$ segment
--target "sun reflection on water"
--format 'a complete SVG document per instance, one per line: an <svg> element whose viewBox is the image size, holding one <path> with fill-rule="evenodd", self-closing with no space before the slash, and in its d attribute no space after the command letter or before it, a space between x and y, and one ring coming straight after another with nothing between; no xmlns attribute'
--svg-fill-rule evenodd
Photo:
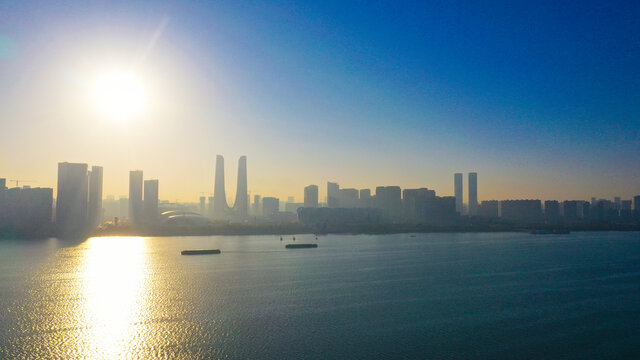
<svg viewBox="0 0 640 360"><path fill-rule="evenodd" d="M141 321L143 305L145 301L146 277L145 269L146 261L146 244L144 238L136 237L100 237L87 239L86 252L83 263L83 282L82 291L85 299L84 310L84 321L89 328L89 340L95 352L105 358L118 358L129 352L130 348L134 345L132 340L137 338L135 324Z"/></svg>

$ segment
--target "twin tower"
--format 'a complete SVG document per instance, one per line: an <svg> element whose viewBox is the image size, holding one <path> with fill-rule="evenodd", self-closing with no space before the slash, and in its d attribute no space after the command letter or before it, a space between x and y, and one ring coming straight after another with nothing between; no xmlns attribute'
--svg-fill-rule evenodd
<svg viewBox="0 0 640 360"><path fill-rule="evenodd" d="M230 218L239 219L245 219L248 215L248 202L247 179L247 175L246 156L240 156L238 163L238 172L236 198L233 208L228 207L225 190L224 159L222 155L217 155L216 160L215 183L214 189L213 212L214 219L226 219Z"/></svg>

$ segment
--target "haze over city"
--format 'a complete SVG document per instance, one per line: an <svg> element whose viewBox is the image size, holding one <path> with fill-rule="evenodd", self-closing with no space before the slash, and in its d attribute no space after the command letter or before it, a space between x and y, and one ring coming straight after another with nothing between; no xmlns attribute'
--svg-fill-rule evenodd
<svg viewBox="0 0 640 360"><path fill-rule="evenodd" d="M199 196L212 194L216 153L232 159L247 155L249 193L301 200L303 186L336 181L344 187L373 188L379 185L398 185L406 189L427 186L440 194L453 195L452 173L476 171L480 174L478 199L551 199L630 198L637 194L640 175L639 70L640 50L627 34L638 34L638 5L631 2L607 6L583 3L570 6L551 2L509 3L486 10L480 5L428 4L400 7L393 3L325 2L314 4L218 2L210 3L137 2L69 4L65 6L47 2L6 2L0 5L0 153L0 173L8 179L25 180L25 185L56 188L57 162L67 161L97 164L104 168L104 195L127 195L129 170L143 169L146 177L160 179L160 199L196 202ZM108 100L124 96L130 111L113 113ZM128 84L126 97L109 88L113 81ZM226 184L235 184L235 163L227 164ZM227 186L227 197L233 202L235 186Z"/></svg>

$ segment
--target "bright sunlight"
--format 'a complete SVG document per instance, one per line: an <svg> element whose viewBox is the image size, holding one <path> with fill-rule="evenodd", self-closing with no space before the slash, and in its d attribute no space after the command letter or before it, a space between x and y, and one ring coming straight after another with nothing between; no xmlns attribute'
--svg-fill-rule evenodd
<svg viewBox="0 0 640 360"><path fill-rule="evenodd" d="M115 120L129 120L138 116L143 112L147 104L147 92L140 79L132 71L126 71L112 70L98 75L92 85L92 100L94 105L101 114L110 119Z"/></svg>

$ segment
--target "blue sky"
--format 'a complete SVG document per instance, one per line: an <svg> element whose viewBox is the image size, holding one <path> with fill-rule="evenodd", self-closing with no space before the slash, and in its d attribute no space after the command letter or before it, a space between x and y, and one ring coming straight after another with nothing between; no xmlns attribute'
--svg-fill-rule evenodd
<svg viewBox="0 0 640 360"><path fill-rule="evenodd" d="M90 147L99 141L77 143L74 148L31 155L27 161L1 161L0 170L6 177L41 176L43 185L55 186L55 162L69 160L105 165L106 192L125 193L126 167L147 169L165 185L166 196L187 201L209 191L216 152L227 155L228 184L233 184L237 155L248 154L250 188L257 194L300 197L304 185L332 180L346 187L372 187L376 185L427 186L443 194L451 194L453 172L478 171L480 179L480 198L551 198L630 197L640 191L640 2L560 2L556 1L408 2L377 1L265 2L89 2L63 3L17 2L0 6L0 117L13 135L0 135L3 153L20 145L37 149L43 138L25 132L37 130L44 115L24 108L42 101L37 95L58 87L46 74L61 72L77 73L74 60L89 52L98 58L129 59L141 53L164 18L169 21L144 61L166 96L180 103L158 116L157 127L128 147L131 151L105 156L96 149L75 156L74 149ZM190 187L173 175L176 168L191 172L198 167ZM108 136L112 140L123 132L140 133L134 126ZM56 112L64 120L80 114L64 116L68 105ZM159 161L153 154L160 154L170 160ZM166 153L167 142L177 145Z"/></svg>

